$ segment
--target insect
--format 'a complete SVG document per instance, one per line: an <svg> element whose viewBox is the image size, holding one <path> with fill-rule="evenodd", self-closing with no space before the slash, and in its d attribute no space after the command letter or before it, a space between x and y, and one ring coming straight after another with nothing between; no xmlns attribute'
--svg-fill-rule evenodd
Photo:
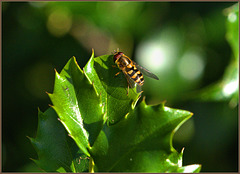
<svg viewBox="0 0 240 174"><path fill-rule="evenodd" d="M144 83L144 79L143 74L149 77L154 79L159 80L159 78L151 72L148 70L137 64L133 61L127 56L122 52L117 51L117 52L115 51L113 58L114 62L116 63L118 67L121 71L114 75L117 76L122 71L125 76L127 79L128 84L128 88L127 95L129 91L129 84L131 87L135 86L135 83L137 86L137 93L142 92L141 89L141 88Z"/></svg>

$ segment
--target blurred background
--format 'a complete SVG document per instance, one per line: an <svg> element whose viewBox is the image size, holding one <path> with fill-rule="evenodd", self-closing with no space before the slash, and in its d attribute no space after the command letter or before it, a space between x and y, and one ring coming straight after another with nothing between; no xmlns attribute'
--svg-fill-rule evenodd
<svg viewBox="0 0 240 174"><path fill-rule="evenodd" d="M239 82L238 78L239 38L238 28L239 22L238 3L230 2L186 2L182 3L174 2L2 2L2 171L7 172L36 172L41 170L29 158L37 159L37 155L27 137L35 137L37 128L37 108L44 112L51 102L45 92L52 92L54 81L54 67L59 73L71 57L75 56L81 68L86 64L91 55L91 48L95 49L95 57L106 54L110 54L118 48L138 63L158 75L159 82L145 77L144 93L148 104L155 104L166 100L166 106L188 110L194 113L193 117L181 126L175 135L173 145L179 153L184 146L183 165L202 164L202 172L238 172L238 90Z"/></svg>

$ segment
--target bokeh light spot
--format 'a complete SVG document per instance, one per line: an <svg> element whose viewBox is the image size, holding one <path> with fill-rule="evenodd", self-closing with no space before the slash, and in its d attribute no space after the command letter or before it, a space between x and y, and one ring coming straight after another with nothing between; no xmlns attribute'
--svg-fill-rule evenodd
<svg viewBox="0 0 240 174"><path fill-rule="evenodd" d="M99 55L106 54L106 49L109 48L110 43L112 38L110 34L109 36L109 33L103 30L96 25L90 20L82 16L78 16L74 22L74 23L71 29L70 34L77 40L82 44L82 46L91 51L92 48L94 48L94 51L95 55Z"/></svg>
<svg viewBox="0 0 240 174"><path fill-rule="evenodd" d="M187 52L181 59L179 64L178 69L179 72L182 77L188 80L194 80L200 77L203 72L205 64L205 63L201 55L196 52L190 51L192 52Z"/></svg>
<svg viewBox="0 0 240 174"><path fill-rule="evenodd" d="M226 97L229 96L238 90L239 82L238 80L233 80L235 81L231 81L230 83L227 83L223 89L223 93Z"/></svg>
<svg viewBox="0 0 240 174"><path fill-rule="evenodd" d="M173 57L168 56L168 51L169 49L164 46L164 45L160 43L150 42L146 42L138 49L137 56L140 60L141 64L142 64L152 68L150 69L153 70L163 71L168 68L171 64Z"/></svg>
<svg viewBox="0 0 240 174"><path fill-rule="evenodd" d="M153 71L157 72L159 74L165 72L171 71L171 70L175 65L175 63L178 57L177 57L179 49L181 46L182 40L181 35L180 35L178 30L171 26L167 26L166 28L162 28L161 30L156 30L156 33L152 34L150 38L140 44L137 50L136 54L139 64L145 66Z"/></svg>
<svg viewBox="0 0 240 174"><path fill-rule="evenodd" d="M65 9L56 9L49 15L47 23L47 27L50 33L55 36L60 37L68 33L71 28L72 24L72 19L70 13Z"/></svg>
<svg viewBox="0 0 240 174"><path fill-rule="evenodd" d="M32 2L29 2L30 5L34 7L39 8L43 7L49 2L42 2L44 1L38 2L30 1Z"/></svg>
<svg viewBox="0 0 240 174"><path fill-rule="evenodd" d="M228 20L233 23L234 22L237 20L237 15L234 13L230 13L228 16Z"/></svg>

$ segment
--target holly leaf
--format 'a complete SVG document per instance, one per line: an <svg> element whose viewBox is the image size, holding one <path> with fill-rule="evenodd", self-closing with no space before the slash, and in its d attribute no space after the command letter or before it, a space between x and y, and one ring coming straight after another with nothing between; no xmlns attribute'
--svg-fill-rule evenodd
<svg viewBox="0 0 240 174"><path fill-rule="evenodd" d="M43 113L39 109L38 114L38 127L37 134L36 138L29 138L32 144L37 152L39 159L32 159L41 169L47 172L54 172L52 171L64 173L69 172L87 172L89 167L89 158L80 150L76 144L68 135L62 124L58 121L58 117L55 111L51 107Z"/></svg>
<svg viewBox="0 0 240 174"><path fill-rule="evenodd" d="M185 171L182 167L182 153L178 153L172 146L172 137L181 124L192 116L190 112L181 110L173 109L166 107L162 104L154 106L149 106L144 102L143 102L132 111L119 123L113 126L109 126L105 125L94 145L90 151L91 155L94 160L96 166L96 170L100 172L161 172L159 173L168 172L174 172ZM200 169L199 164L197 168Z"/></svg>
<svg viewBox="0 0 240 174"><path fill-rule="evenodd" d="M54 116L55 123L50 122L42 127L43 119L39 119L39 125L37 137L31 140L38 153L39 158L36 162L43 170L54 172L83 172L89 167L88 172L190 172L200 172L201 165L182 166L182 159L183 151L179 153L172 147L172 139L174 134L181 124L192 116L192 112L165 107L163 103L155 106L147 106L144 100L136 106L140 94L136 92L136 88L130 88L128 95L127 92L128 83L123 73L116 77L114 76L119 70L113 67L113 55L107 55L94 58L93 53L83 72L78 65L75 58L71 58L63 69L60 74L56 72L54 91L49 96L53 104L52 108L56 111L55 116L50 115L48 109L44 114L40 113L45 120L52 120ZM56 112L60 120L66 131L59 131L59 123L56 118ZM72 145L69 137L76 143L74 149L68 150ZM57 132L61 132L61 136L58 136ZM54 149L55 145L57 150Z"/></svg>
<svg viewBox="0 0 240 174"><path fill-rule="evenodd" d="M89 157L88 149L94 142L99 133L102 128L103 123L103 119L102 104L99 96L96 92L93 84L91 84L80 68L77 64L76 60L73 56L68 62L59 75L56 71L56 76L55 81L54 90L53 94L49 94L50 99L54 105L52 106L57 113L61 121L65 127L69 134L74 140L82 151Z"/></svg>
<svg viewBox="0 0 240 174"><path fill-rule="evenodd" d="M115 124L123 118L127 114L132 110L133 110L139 98L140 94L141 93L137 93L135 88L130 88L128 96L127 93L127 86L128 86L126 78L122 72L119 76L115 76L115 74L120 71L117 67L114 68L115 64L114 64L112 55L108 55L102 56L95 58L92 55L88 63L84 68L84 70L90 81L95 84L97 93L100 94L101 100L103 104L103 109L107 116L106 120L109 125Z"/></svg>

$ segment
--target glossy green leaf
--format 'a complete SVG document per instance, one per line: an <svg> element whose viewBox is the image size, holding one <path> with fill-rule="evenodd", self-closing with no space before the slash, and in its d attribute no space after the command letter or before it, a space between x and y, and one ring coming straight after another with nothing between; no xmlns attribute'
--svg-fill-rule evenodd
<svg viewBox="0 0 240 174"><path fill-rule="evenodd" d="M112 66L116 66L113 61L113 56L106 55L95 58L92 55L92 57L84 68L84 70L89 79L95 84L97 93L100 94L104 109L104 113L106 113L107 117L106 119L109 125L117 123L121 119L132 110L133 110L139 97L139 93L136 93L136 89L130 88L128 96L127 93L127 86L128 86L126 78L123 73L122 73L117 76L114 75L121 70L117 68Z"/></svg>
<svg viewBox="0 0 240 174"><path fill-rule="evenodd" d="M199 173L201 169L201 165L193 164L195 165L190 165L178 168L177 173Z"/></svg>
<svg viewBox="0 0 240 174"><path fill-rule="evenodd" d="M188 111L173 109L166 107L162 104L154 106L147 106L144 100L140 104L136 106L139 96L135 88L131 88L127 96L127 81L123 73L116 77L114 76L119 70L113 67L112 55L101 56L96 58L92 55L83 72L77 64L75 58L71 58L63 69L59 75L56 71L55 84L53 94L48 94L53 104L52 108L55 110L61 122L69 135L68 137L65 132L58 136L54 133L60 129L54 124L39 128L38 132L42 132L43 139L40 134L37 135L38 142L44 145L37 148L37 143L33 143L39 155L39 159L37 163L44 171L73 172L78 172L85 171L88 166L90 172L195 172L200 172L201 165L182 166L182 159L183 151L179 153L172 147L172 139L174 134L181 124L191 117L192 113ZM65 152L69 144L70 136L80 150L69 153ZM64 158L67 162L61 163L50 158L61 152L59 159ZM47 114L47 110L45 116L47 120L52 118L52 114ZM64 150L55 151L54 146L58 146ZM59 121L55 120L59 127ZM43 120L39 120L40 126ZM42 154L48 157L42 158ZM52 148L47 147L50 143ZM76 165L76 159L78 159L78 163ZM57 143L54 142L57 138Z"/></svg>
<svg viewBox="0 0 240 174"><path fill-rule="evenodd" d="M56 71L56 74L54 90L53 94L49 94L50 99L51 99L54 106L53 107L70 135L75 141L79 147L85 154L89 156L88 149L93 143L98 135L101 129L102 129L103 121L102 104L99 97L95 91L94 85L90 83L86 77L83 72L79 67L74 57L69 60L69 61L59 75Z"/></svg>
<svg viewBox="0 0 240 174"><path fill-rule="evenodd" d="M96 170L102 172L106 171L113 172L178 172L182 166L182 153L178 153L172 146L172 138L174 133L183 122L190 118L192 114L190 112L181 110L173 109L166 107L162 104L155 106L149 106L142 102L136 109L130 112L128 116L127 116L117 124L113 126L105 126L102 131L91 150L91 155L93 158L96 166Z"/></svg>
<svg viewBox="0 0 240 174"><path fill-rule="evenodd" d="M43 170L47 172L63 172L61 173L68 172L81 172L88 171L89 164L88 166L89 161L86 155L80 151L78 147L74 141L68 136L66 131L63 126L58 120L56 112L51 108L43 113L39 110L38 115L38 127L37 134L36 138L30 138L31 142L36 150L38 155L38 160L33 159L34 162Z"/></svg>

